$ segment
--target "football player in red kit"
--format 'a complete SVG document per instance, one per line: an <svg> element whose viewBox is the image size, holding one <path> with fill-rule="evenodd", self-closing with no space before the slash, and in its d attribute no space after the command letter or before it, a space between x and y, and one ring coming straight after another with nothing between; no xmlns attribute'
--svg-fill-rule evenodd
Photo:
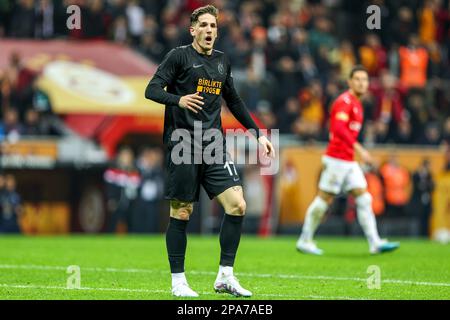
<svg viewBox="0 0 450 320"><path fill-rule="evenodd" d="M361 66L355 66L352 70L348 81L349 89L338 97L332 105L330 117L330 129L329 144L326 152L322 159L323 167L320 178L318 194L308 208L301 234L297 242L297 249L304 253L319 255L324 254L313 241L314 234L319 225L322 218L336 195L342 192L349 193L355 198L357 209L357 217L369 244L369 251L373 254L395 250L399 247L399 243L390 242L380 239L377 229L375 217L372 208L372 197L367 191L367 183L362 170L354 158L355 152L359 155L362 161L368 163L372 162L371 154L356 140L362 127L364 116L360 98L367 92L369 84L369 77L367 71Z"/></svg>

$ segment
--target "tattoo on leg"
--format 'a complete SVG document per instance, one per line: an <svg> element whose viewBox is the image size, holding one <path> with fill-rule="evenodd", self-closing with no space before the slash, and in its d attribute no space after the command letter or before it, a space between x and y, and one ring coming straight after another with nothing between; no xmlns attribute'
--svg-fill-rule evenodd
<svg viewBox="0 0 450 320"><path fill-rule="evenodd" d="M183 208L191 209L193 208L193 204L189 202L173 201L171 201L170 205L172 208L177 210Z"/></svg>

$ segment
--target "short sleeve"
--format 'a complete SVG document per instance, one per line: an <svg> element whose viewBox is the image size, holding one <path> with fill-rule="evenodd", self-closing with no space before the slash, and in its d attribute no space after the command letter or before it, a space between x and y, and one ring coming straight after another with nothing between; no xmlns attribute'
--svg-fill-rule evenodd
<svg viewBox="0 0 450 320"><path fill-rule="evenodd" d="M351 100L347 97L341 97L343 98L339 99L335 102L334 109L334 120L339 120L344 122L348 122L350 118L351 104Z"/></svg>

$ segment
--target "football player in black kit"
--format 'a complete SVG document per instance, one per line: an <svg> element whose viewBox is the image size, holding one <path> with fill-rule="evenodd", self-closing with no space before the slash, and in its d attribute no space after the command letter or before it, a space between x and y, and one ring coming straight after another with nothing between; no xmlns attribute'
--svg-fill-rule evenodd
<svg viewBox="0 0 450 320"><path fill-rule="evenodd" d="M146 98L165 105L164 142L167 152L166 172L167 176L166 191L166 199L170 200L170 220L166 234L166 243L172 278L172 295L180 297L198 297L197 293L189 287L184 272L184 262L187 242L186 229L194 204L198 199L201 184L211 199L216 197L225 210L220 232L220 245L221 249L219 270L214 286L216 292L248 297L253 294L241 286L233 273L233 265L240 240L242 223L246 208L241 183L233 163L227 156L220 117L221 107L221 98L223 98L231 112L241 124L255 134L266 155L273 158L275 154L273 146L266 136L260 135L258 127L253 120L243 102L235 90L229 61L224 53L213 48L217 35L217 21L218 11L214 6L208 5L197 9L192 13L190 31L193 38L192 44L172 49L165 57L147 87L145 94ZM194 151L188 153L191 160L200 148L200 154L205 148L205 142L195 141L194 128L200 125L201 130L214 129L220 130L221 142L215 141L224 147L220 155L222 162L207 163L203 160L178 163L171 155L177 142L172 141L174 132L188 133L189 137L183 137L183 143L187 141L193 145Z"/></svg>

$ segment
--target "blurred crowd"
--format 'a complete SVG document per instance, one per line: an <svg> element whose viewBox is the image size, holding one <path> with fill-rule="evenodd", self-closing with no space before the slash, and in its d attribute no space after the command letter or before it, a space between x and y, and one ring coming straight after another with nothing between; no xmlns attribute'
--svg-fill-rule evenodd
<svg viewBox="0 0 450 320"><path fill-rule="evenodd" d="M119 150L116 157L111 165L104 173L104 180L106 188L106 199L108 216L106 230L110 232L154 233L159 232L159 216L162 210L164 189L164 182L162 165L163 157L161 149L154 147L144 147L136 157L133 149L127 146L123 146Z"/></svg>
<svg viewBox="0 0 450 320"><path fill-rule="evenodd" d="M220 8L218 49L225 49L232 62L235 82L248 107L257 114L267 127L280 128L282 132L298 135L302 140L327 140L327 118L331 102L345 86L345 80L349 70L355 63L362 63L369 71L372 78L370 94L365 98L366 120L363 136L365 143L391 143L439 145L450 140L450 93L445 88L449 86L450 5L448 0L410 1L379 1L359 2L341 0L313 1L215 1L209 1ZM23 0L15 2L2 0L0 4L0 35L17 38L42 38L67 37L75 39L104 39L131 46L158 64L171 48L191 41L188 29L190 12L207 1L194 0L161 2L152 0L76 1ZM0 135L11 132L38 133L45 130L36 125L39 115L32 103L40 103L33 85L33 75L21 66L19 57L11 57L11 69L2 75L2 113L3 123L0 127ZM381 9L381 29L375 32L365 29L365 7L376 3ZM82 27L79 31L66 29L67 6L76 3L81 9Z"/></svg>
<svg viewBox="0 0 450 320"><path fill-rule="evenodd" d="M61 131L58 127L56 119L52 114L50 100L47 94L37 86L37 74L23 64L19 53L13 53L10 57L9 63L5 70L0 70L0 140L17 141L22 136L60 135Z"/></svg>
<svg viewBox="0 0 450 320"><path fill-rule="evenodd" d="M16 190L16 179L14 175L10 174L5 174L0 171L0 233L16 233L20 232L19 219L22 214L22 201L20 196Z"/></svg>
<svg viewBox="0 0 450 320"><path fill-rule="evenodd" d="M325 141L327 137L328 115L331 102L344 88L348 72L354 64L361 63L369 70L371 77L370 93L364 100L366 119L362 137L366 143L389 143L439 145L450 142L450 91L445 89L450 87L450 0L370 0L362 1L340 0L210 0L171 0L167 1L147 0L22 0L16 1L0 0L0 37L29 38L44 39L62 37L73 39L104 39L132 47L156 63L172 48L193 41L188 31L190 13L199 6L211 3L220 9L217 49L226 51L232 62L235 84L250 109L270 128L280 128L282 133L292 134L305 141ZM82 27L79 31L66 29L67 7L75 3L81 8ZM372 4L379 6L381 14L381 29L370 30L365 26L369 16L365 10Z"/></svg>

